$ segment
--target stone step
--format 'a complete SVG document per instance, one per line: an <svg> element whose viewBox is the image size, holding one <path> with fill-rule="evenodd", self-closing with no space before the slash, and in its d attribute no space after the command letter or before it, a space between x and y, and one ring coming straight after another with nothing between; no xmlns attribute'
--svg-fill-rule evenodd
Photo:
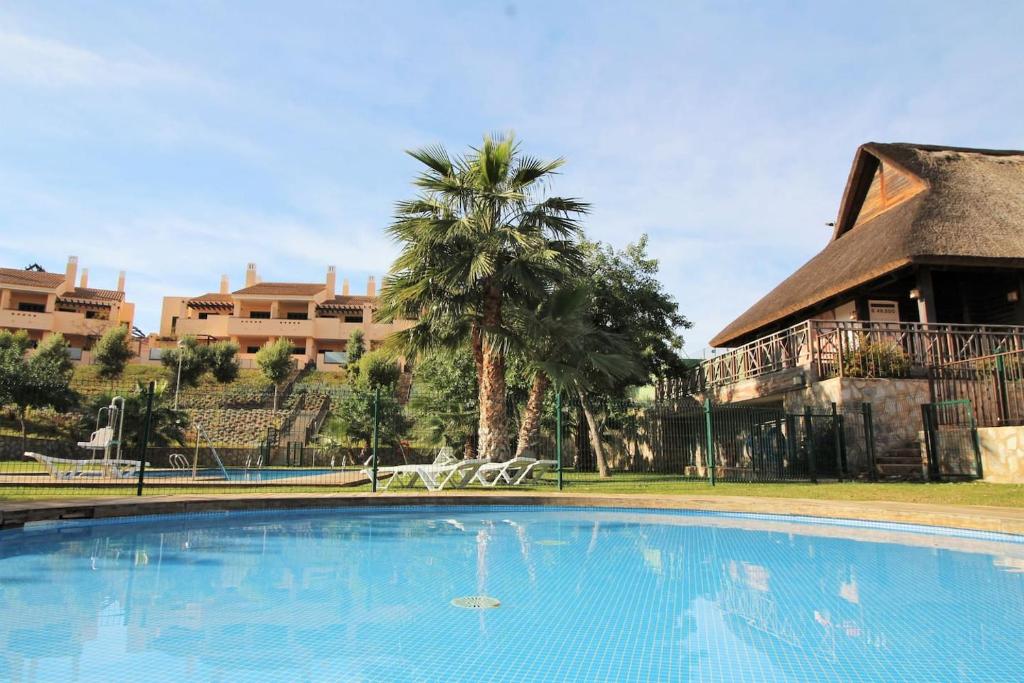
<svg viewBox="0 0 1024 683"><path fill-rule="evenodd" d="M924 477L922 466L920 462L906 464L904 463L884 463L878 462L875 466L879 476L884 479L917 480L922 480Z"/></svg>

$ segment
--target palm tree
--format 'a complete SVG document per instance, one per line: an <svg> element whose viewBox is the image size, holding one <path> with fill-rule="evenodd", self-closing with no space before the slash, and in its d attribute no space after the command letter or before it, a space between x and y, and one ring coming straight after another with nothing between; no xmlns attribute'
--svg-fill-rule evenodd
<svg viewBox="0 0 1024 683"><path fill-rule="evenodd" d="M599 430L588 396L590 389L606 379L616 382L633 377L639 378L642 368L637 350L621 335L605 331L595 326L591 317L591 296L586 287L576 284L558 290L532 308L514 307L509 310L510 320L519 332L517 336L521 343L517 350L526 357L533 379L521 422L516 452L518 456L535 447L539 439L541 412L545 393L553 383L558 392L569 390L577 394L588 425L588 430L601 477L610 476Z"/></svg>
<svg viewBox="0 0 1024 683"><path fill-rule="evenodd" d="M478 372L479 394L479 455L484 458L501 461L509 455L505 395L505 360L510 334L502 313L506 304L543 297L553 286L582 269L582 258L578 241L582 231L577 218L588 211L588 205L575 199L542 196L542 190L564 160L544 161L522 154L512 135L484 138L482 146L454 159L440 146L408 152L427 168L414 181L421 193L416 199L398 204L396 219L388 231L403 247L386 279L380 318L419 317L419 323L402 335L401 343L412 349L450 345L470 339Z"/></svg>

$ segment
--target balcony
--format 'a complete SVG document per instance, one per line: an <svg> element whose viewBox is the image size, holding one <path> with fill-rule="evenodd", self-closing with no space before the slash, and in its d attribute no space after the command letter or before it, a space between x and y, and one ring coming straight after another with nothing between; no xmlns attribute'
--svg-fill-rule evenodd
<svg viewBox="0 0 1024 683"><path fill-rule="evenodd" d="M928 369L998 353L1024 349L1024 326L984 326L953 324L885 323L850 321L810 320L751 342L704 361L700 365L693 380L692 389L699 392L753 379L770 377L791 370L802 370L810 373L809 380L843 377L894 377L923 376Z"/></svg>
<svg viewBox="0 0 1024 683"><path fill-rule="evenodd" d="M227 322L227 335L241 337L284 337L305 338L314 336L314 320L267 319L243 318L231 316L226 318Z"/></svg>
<svg viewBox="0 0 1024 683"><path fill-rule="evenodd" d="M53 328L54 322L54 313L45 313L10 310L0 310L0 327L4 328L21 329L32 331L49 331Z"/></svg>
<svg viewBox="0 0 1024 683"><path fill-rule="evenodd" d="M210 336L220 338L228 337L228 316L212 316L205 319L179 319L175 327L175 333L180 336L191 335L198 337Z"/></svg>

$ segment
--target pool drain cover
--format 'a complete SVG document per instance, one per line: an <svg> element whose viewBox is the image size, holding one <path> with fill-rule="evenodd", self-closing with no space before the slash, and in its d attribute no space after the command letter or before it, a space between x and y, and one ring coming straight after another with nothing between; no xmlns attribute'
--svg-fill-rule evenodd
<svg viewBox="0 0 1024 683"><path fill-rule="evenodd" d="M495 598L484 596L467 596L455 598L451 602L452 605L457 607L471 609L489 609L498 607L501 603Z"/></svg>

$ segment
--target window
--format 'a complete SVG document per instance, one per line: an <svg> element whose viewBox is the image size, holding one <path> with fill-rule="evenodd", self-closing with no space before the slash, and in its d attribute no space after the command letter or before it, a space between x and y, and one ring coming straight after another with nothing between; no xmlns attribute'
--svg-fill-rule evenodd
<svg viewBox="0 0 1024 683"><path fill-rule="evenodd" d="M41 313L45 312L45 304L31 303L23 302L18 304L18 310L25 312L37 312Z"/></svg>
<svg viewBox="0 0 1024 683"><path fill-rule="evenodd" d="M345 365L347 362L347 352L323 351L324 359L324 364L330 364Z"/></svg>
<svg viewBox="0 0 1024 683"><path fill-rule="evenodd" d="M349 323L359 323L363 322L363 316L360 314L353 315L345 315L344 322Z"/></svg>
<svg viewBox="0 0 1024 683"><path fill-rule="evenodd" d="M287 319L292 320L307 320L308 316L307 312L287 312Z"/></svg>
<svg viewBox="0 0 1024 683"><path fill-rule="evenodd" d="M172 316L171 321L171 327L170 325L172 335L173 335L176 329L177 324L178 320L178 316Z"/></svg>
<svg viewBox="0 0 1024 683"><path fill-rule="evenodd" d="M96 319L97 317L97 312L92 310L90 310L85 312L85 317L88 319Z"/></svg>
<svg viewBox="0 0 1024 683"><path fill-rule="evenodd" d="M293 347L292 350L292 355L304 355L305 353L305 348L303 347Z"/></svg>
<svg viewBox="0 0 1024 683"><path fill-rule="evenodd" d="M253 354L257 353L261 350L259 346L247 346L246 349L246 353Z"/></svg>
<svg viewBox="0 0 1024 683"><path fill-rule="evenodd" d="M208 318L209 314L205 312L202 312L198 314L198 319L203 320L209 319Z"/></svg>
<svg viewBox="0 0 1024 683"><path fill-rule="evenodd" d="M270 311L251 311L249 317L252 319L270 319Z"/></svg>

